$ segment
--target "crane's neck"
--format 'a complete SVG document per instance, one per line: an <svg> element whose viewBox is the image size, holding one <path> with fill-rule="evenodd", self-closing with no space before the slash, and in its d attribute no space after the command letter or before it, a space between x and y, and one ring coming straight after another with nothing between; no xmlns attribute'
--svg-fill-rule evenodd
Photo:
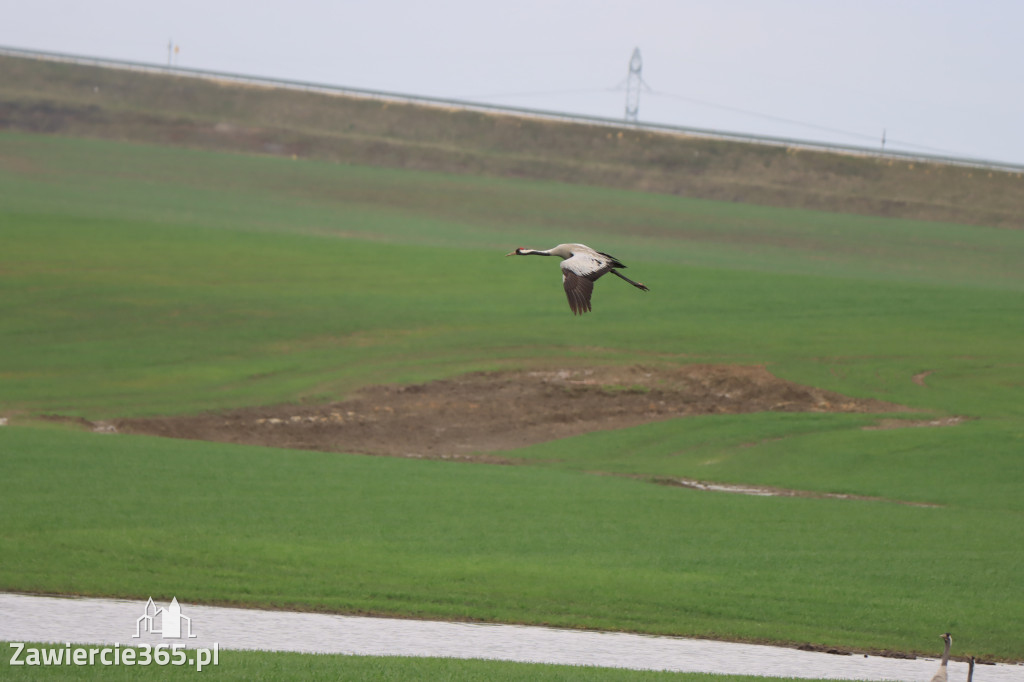
<svg viewBox="0 0 1024 682"><path fill-rule="evenodd" d="M951 645L951 638L947 638L945 641L945 647L942 659L940 665L943 666L947 666L949 658Z"/></svg>

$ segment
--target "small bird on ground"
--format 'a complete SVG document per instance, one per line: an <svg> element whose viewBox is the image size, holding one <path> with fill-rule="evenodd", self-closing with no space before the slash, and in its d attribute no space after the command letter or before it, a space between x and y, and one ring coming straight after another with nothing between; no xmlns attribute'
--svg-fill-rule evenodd
<svg viewBox="0 0 1024 682"><path fill-rule="evenodd" d="M940 636L944 640L945 646L939 669L931 678L931 682L947 682L947 666L949 658L952 638L950 633L945 633Z"/></svg>
<svg viewBox="0 0 1024 682"><path fill-rule="evenodd" d="M591 310L591 296L594 282L603 275L610 272L642 291L650 291L644 284L633 281L617 271L627 267L614 257L581 244L560 244L548 250L534 250L520 247L506 256L527 255L557 256L563 259L560 265L563 275L563 284L571 310L575 316Z"/></svg>

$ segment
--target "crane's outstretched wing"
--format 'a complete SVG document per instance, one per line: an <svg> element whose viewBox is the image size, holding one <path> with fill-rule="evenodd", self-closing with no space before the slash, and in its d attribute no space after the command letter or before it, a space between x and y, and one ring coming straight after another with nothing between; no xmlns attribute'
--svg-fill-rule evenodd
<svg viewBox="0 0 1024 682"><path fill-rule="evenodd" d="M580 276L567 269L563 268L563 284L568 300L571 309L574 314L580 314L591 311L591 296L593 288L593 281L585 277Z"/></svg>
<svg viewBox="0 0 1024 682"><path fill-rule="evenodd" d="M574 314L580 314L591 311L591 297L593 289L593 282L611 269L616 261L601 254L597 256L585 253L575 252L573 256L562 261L560 265L563 275L563 285L566 292L569 304Z"/></svg>

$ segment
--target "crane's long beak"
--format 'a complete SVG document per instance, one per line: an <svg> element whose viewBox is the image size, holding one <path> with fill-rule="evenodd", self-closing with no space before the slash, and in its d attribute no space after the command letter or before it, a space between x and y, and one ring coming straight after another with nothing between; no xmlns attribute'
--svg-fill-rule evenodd
<svg viewBox="0 0 1024 682"><path fill-rule="evenodd" d="M516 251L514 251L507 254L506 253L506 257L509 256L516 255Z"/></svg>

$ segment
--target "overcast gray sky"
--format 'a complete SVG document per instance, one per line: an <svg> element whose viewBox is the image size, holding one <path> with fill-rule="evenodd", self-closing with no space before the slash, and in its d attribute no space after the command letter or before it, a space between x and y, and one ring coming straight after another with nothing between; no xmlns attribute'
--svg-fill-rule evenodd
<svg viewBox="0 0 1024 682"><path fill-rule="evenodd" d="M635 46L641 49L646 90L640 95L640 121L878 147L885 131L888 148L1024 163L1024 0L521 0L499 3L482 0L287 0L0 0L0 45L166 64L169 40L178 46L178 66L618 118L624 115L629 58Z"/></svg>

